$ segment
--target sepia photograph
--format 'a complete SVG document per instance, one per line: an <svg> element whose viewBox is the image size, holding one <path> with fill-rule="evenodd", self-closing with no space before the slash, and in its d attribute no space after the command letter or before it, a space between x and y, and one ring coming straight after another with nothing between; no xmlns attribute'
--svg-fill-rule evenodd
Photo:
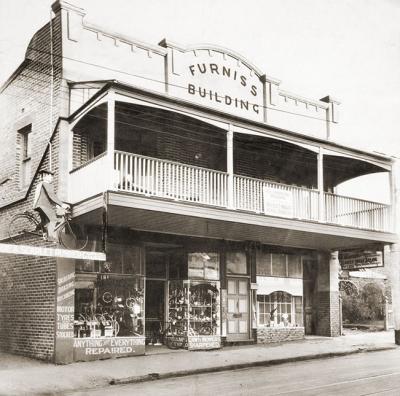
<svg viewBox="0 0 400 396"><path fill-rule="evenodd" d="M400 0L213 0L193 1L175 0L0 0L0 396L58 395L63 396L155 396L261 395L326 396L400 395Z"/></svg>

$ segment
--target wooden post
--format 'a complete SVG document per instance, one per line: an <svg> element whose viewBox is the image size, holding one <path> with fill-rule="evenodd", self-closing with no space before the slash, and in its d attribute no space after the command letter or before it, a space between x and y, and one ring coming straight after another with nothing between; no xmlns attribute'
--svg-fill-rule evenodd
<svg viewBox="0 0 400 396"><path fill-rule="evenodd" d="M115 145L115 95L114 91L109 91L107 101L107 170L108 178L107 189L113 188L115 183L114 159Z"/></svg>
<svg viewBox="0 0 400 396"><path fill-rule="evenodd" d="M227 132L227 167L228 187L227 196L228 208L233 209L234 207L234 185L233 152L233 128L232 124L229 124L229 128Z"/></svg>
<svg viewBox="0 0 400 396"><path fill-rule="evenodd" d="M321 147L319 148L318 159L318 170L317 168L318 176L318 180L319 202L319 220L320 222L324 222L326 221L325 212L324 189L324 181L323 160L323 148Z"/></svg>

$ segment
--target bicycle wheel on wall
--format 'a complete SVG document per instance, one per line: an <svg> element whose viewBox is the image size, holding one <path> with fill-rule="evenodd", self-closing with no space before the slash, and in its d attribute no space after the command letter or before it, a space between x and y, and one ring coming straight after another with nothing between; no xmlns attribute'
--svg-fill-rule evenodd
<svg viewBox="0 0 400 396"><path fill-rule="evenodd" d="M32 214L26 213L22 213L14 216L10 221L8 230L10 239L17 244L30 244L44 240L44 232L43 228L41 224Z"/></svg>
<svg viewBox="0 0 400 396"><path fill-rule="evenodd" d="M75 224L71 224L69 221L65 221L60 227L58 231L58 236L60 244L64 247L68 249L83 250L87 246L88 242L88 236L83 227L83 226Z"/></svg>

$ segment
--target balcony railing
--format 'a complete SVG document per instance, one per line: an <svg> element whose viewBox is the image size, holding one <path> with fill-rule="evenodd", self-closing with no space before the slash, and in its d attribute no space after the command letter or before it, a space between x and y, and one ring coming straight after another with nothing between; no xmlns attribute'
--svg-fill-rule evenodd
<svg viewBox="0 0 400 396"><path fill-rule="evenodd" d="M70 189L70 201L75 203L106 190L115 190L201 204L251 212L273 216L343 225L348 227L390 232L391 228L390 214L392 209L388 205L325 193L323 201L319 199L319 191L236 175L230 181L228 173L135 154L116 151L113 160L113 168L111 177L107 179L108 169L112 166L106 155L71 172Z"/></svg>
<svg viewBox="0 0 400 396"><path fill-rule="evenodd" d="M200 203L201 204L225 207L227 206L227 174L223 172L197 167L185 165L180 163L120 152L115 152L115 171L114 188L124 191L139 193L178 200Z"/></svg>

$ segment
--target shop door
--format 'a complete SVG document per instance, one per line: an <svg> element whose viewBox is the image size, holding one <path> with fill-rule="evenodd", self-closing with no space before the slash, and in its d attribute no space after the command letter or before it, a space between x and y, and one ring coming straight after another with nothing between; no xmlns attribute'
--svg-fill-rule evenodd
<svg viewBox="0 0 400 396"><path fill-rule="evenodd" d="M145 311L145 319L146 345L158 345L161 340L161 334L165 319L164 304L165 306L165 281L155 280L146 280L146 293L145 300L146 304Z"/></svg>
<svg viewBox="0 0 400 396"><path fill-rule="evenodd" d="M237 341L249 339L249 296L248 279L244 278L228 278L227 283L227 341Z"/></svg>

